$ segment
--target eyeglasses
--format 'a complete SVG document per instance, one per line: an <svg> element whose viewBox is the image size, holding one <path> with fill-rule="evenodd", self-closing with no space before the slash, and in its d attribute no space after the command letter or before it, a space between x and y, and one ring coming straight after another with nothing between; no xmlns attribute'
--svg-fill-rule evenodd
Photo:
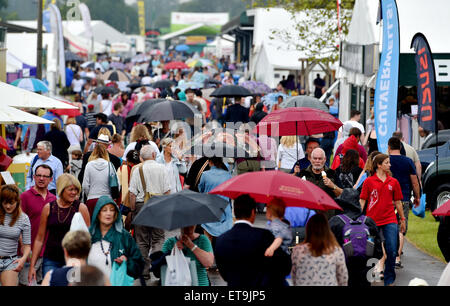
<svg viewBox="0 0 450 306"><path fill-rule="evenodd" d="M40 178L47 178L47 179L51 178L51 176L39 175L34 175L35 177Z"/></svg>

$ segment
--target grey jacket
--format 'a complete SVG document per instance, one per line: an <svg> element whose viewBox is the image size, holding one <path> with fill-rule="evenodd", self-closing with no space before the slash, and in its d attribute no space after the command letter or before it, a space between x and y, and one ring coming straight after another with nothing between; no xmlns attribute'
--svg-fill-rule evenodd
<svg viewBox="0 0 450 306"><path fill-rule="evenodd" d="M179 178L180 173L181 174L185 174L187 171L186 161L181 161L175 157L172 156L172 159L171 164L176 181L176 192L178 192L182 190L181 182ZM156 159L155 161L163 165L165 165L164 154L165 153L161 153ZM172 179L174 178L169 178Z"/></svg>
<svg viewBox="0 0 450 306"><path fill-rule="evenodd" d="M111 196L111 193L109 185L108 166L111 174L116 173L113 165L109 162L104 159L100 158L95 160L94 160L87 163L84 175L82 188L84 193L87 197L87 200L99 198L104 195Z"/></svg>

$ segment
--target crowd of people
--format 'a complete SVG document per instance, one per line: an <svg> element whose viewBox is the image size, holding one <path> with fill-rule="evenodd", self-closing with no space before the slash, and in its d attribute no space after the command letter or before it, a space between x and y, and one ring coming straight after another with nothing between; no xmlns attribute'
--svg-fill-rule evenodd
<svg viewBox="0 0 450 306"><path fill-rule="evenodd" d="M384 285L393 285L395 281L395 268L402 268L402 248L407 230L409 209L420 202L421 168L415 151L403 141L401 133L397 131L389 141L388 155L377 151L375 130L370 118L364 127L360 122L361 112L354 110L339 131L310 136L303 143L298 136L269 137L264 135L255 136L261 149L258 158L231 159L219 157L192 156L184 151L193 132L175 122L168 121L139 123L127 120L127 114L146 100L160 98L185 101L201 112L203 125L214 121L220 126L237 122L257 124L269 113L279 108L282 99L268 104L257 93L251 98L204 98L200 88L239 84L240 80L233 77L230 60L223 58L208 66L188 70L166 71L163 64L181 59L179 54L169 53L129 63L128 73L132 83L139 84L135 93L129 86L101 79L100 69L77 67L70 85L81 115L65 118L51 112L44 113L43 117L54 121L54 125L18 125L9 127L9 155L37 153L31 160L24 193L13 185L2 186L0 193L0 284L5 285L29 285L37 282L43 285L68 285L73 283L64 276L75 265L96 280L98 284L108 284L115 265L126 265L127 276L144 282L152 277L151 270L156 254L168 254L175 246L196 263L199 286L211 285L207 272L216 268L229 286L285 286L289 275L293 285L312 285L369 286L367 259L380 259L373 273L373 278L384 279ZM237 174L259 170L285 172L315 184L337 202L344 211L315 211L304 208L285 207L282 200L277 199L263 206L246 195L233 200L224 197L228 204L220 221L180 229L179 236L167 238L164 229L133 225L133 220L152 196L173 194L188 189L205 194ZM78 231L70 231L72 221L76 213L80 213L91 235ZM265 212L269 223L267 230L252 227L257 214ZM356 224L364 239L362 245L357 245L355 238L346 232ZM335 116L339 95L337 91L327 102L330 113ZM274 91L293 94L297 88L288 89L290 78L278 86ZM103 86L117 88L117 94L95 94L94 89ZM146 88L161 80L172 80L173 86L161 88ZM106 71L113 66L109 58L97 62ZM316 81L316 97L324 88L324 83ZM203 84L198 88L184 87L192 83Z"/></svg>

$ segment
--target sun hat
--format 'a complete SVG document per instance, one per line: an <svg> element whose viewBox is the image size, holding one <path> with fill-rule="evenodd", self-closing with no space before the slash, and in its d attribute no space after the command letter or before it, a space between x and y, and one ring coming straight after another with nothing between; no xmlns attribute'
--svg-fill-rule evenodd
<svg viewBox="0 0 450 306"><path fill-rule="evenodd" d="M98 143L109 144L110 142L109 136L104 134L100 134L102 135L99 135L96 141Z"/></svg>

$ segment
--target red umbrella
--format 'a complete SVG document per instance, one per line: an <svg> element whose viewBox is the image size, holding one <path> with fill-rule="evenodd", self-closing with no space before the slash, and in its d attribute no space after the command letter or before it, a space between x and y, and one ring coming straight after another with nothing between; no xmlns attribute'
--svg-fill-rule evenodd
<svg viewBox="0 0 450 306"><path fill-rule="evenodd" d="M315 185L307 181L291 175L278 171L260 171L258 172L251 172L236 176L213 189L208 193L222 195L234 199L241 195L248 194L258 203L268 203L275 198L280 198L285 202L286 206L303 207L311 209L324 210L337 209L342 210L338 204L326 193L321 189Z"/></svg>
<svg viewBox="0 0 450 306"><path fill-rule="evenodd" d="M306 135L311 135L334 131L338 130L343 125L341 121L330 114L317 109L302 107L294 107L290 108L282 109L272 112L261 120L254 130L255 133L271 136L283 136Z"/></svg>
<svg viewBox="0 0 450 306"><path fill-rule="evenodd" d="M450 200L440 206L440 207L433 211L432 215L437 216L450 216Z"/></svg>
<svg viewBox="0 0 450 306"><path fill-rule="evenodd" d="M80 109L51 109L53 110L49 110L55 114L60 115L58 116L66 115L70 117L76 117L81 115L81 112L78 110ZM69 105L74 106L74 105L69 102L64 101L60 100L60 101Z"/></svg>
<svg viewBox="0 0 450 306"><path fill-rule="evenodd" d="M6 138L4 138L0 136L0 149L3 149L8 150L9 148L7 143L5 139Z"/></svg>
<svg viewBox="0 0 450 306"><path fill-rule="evenodd" d="M183 62L170 62L164 66L164 69L168 70L179 69L189 69L189 67Z"/></svg>

